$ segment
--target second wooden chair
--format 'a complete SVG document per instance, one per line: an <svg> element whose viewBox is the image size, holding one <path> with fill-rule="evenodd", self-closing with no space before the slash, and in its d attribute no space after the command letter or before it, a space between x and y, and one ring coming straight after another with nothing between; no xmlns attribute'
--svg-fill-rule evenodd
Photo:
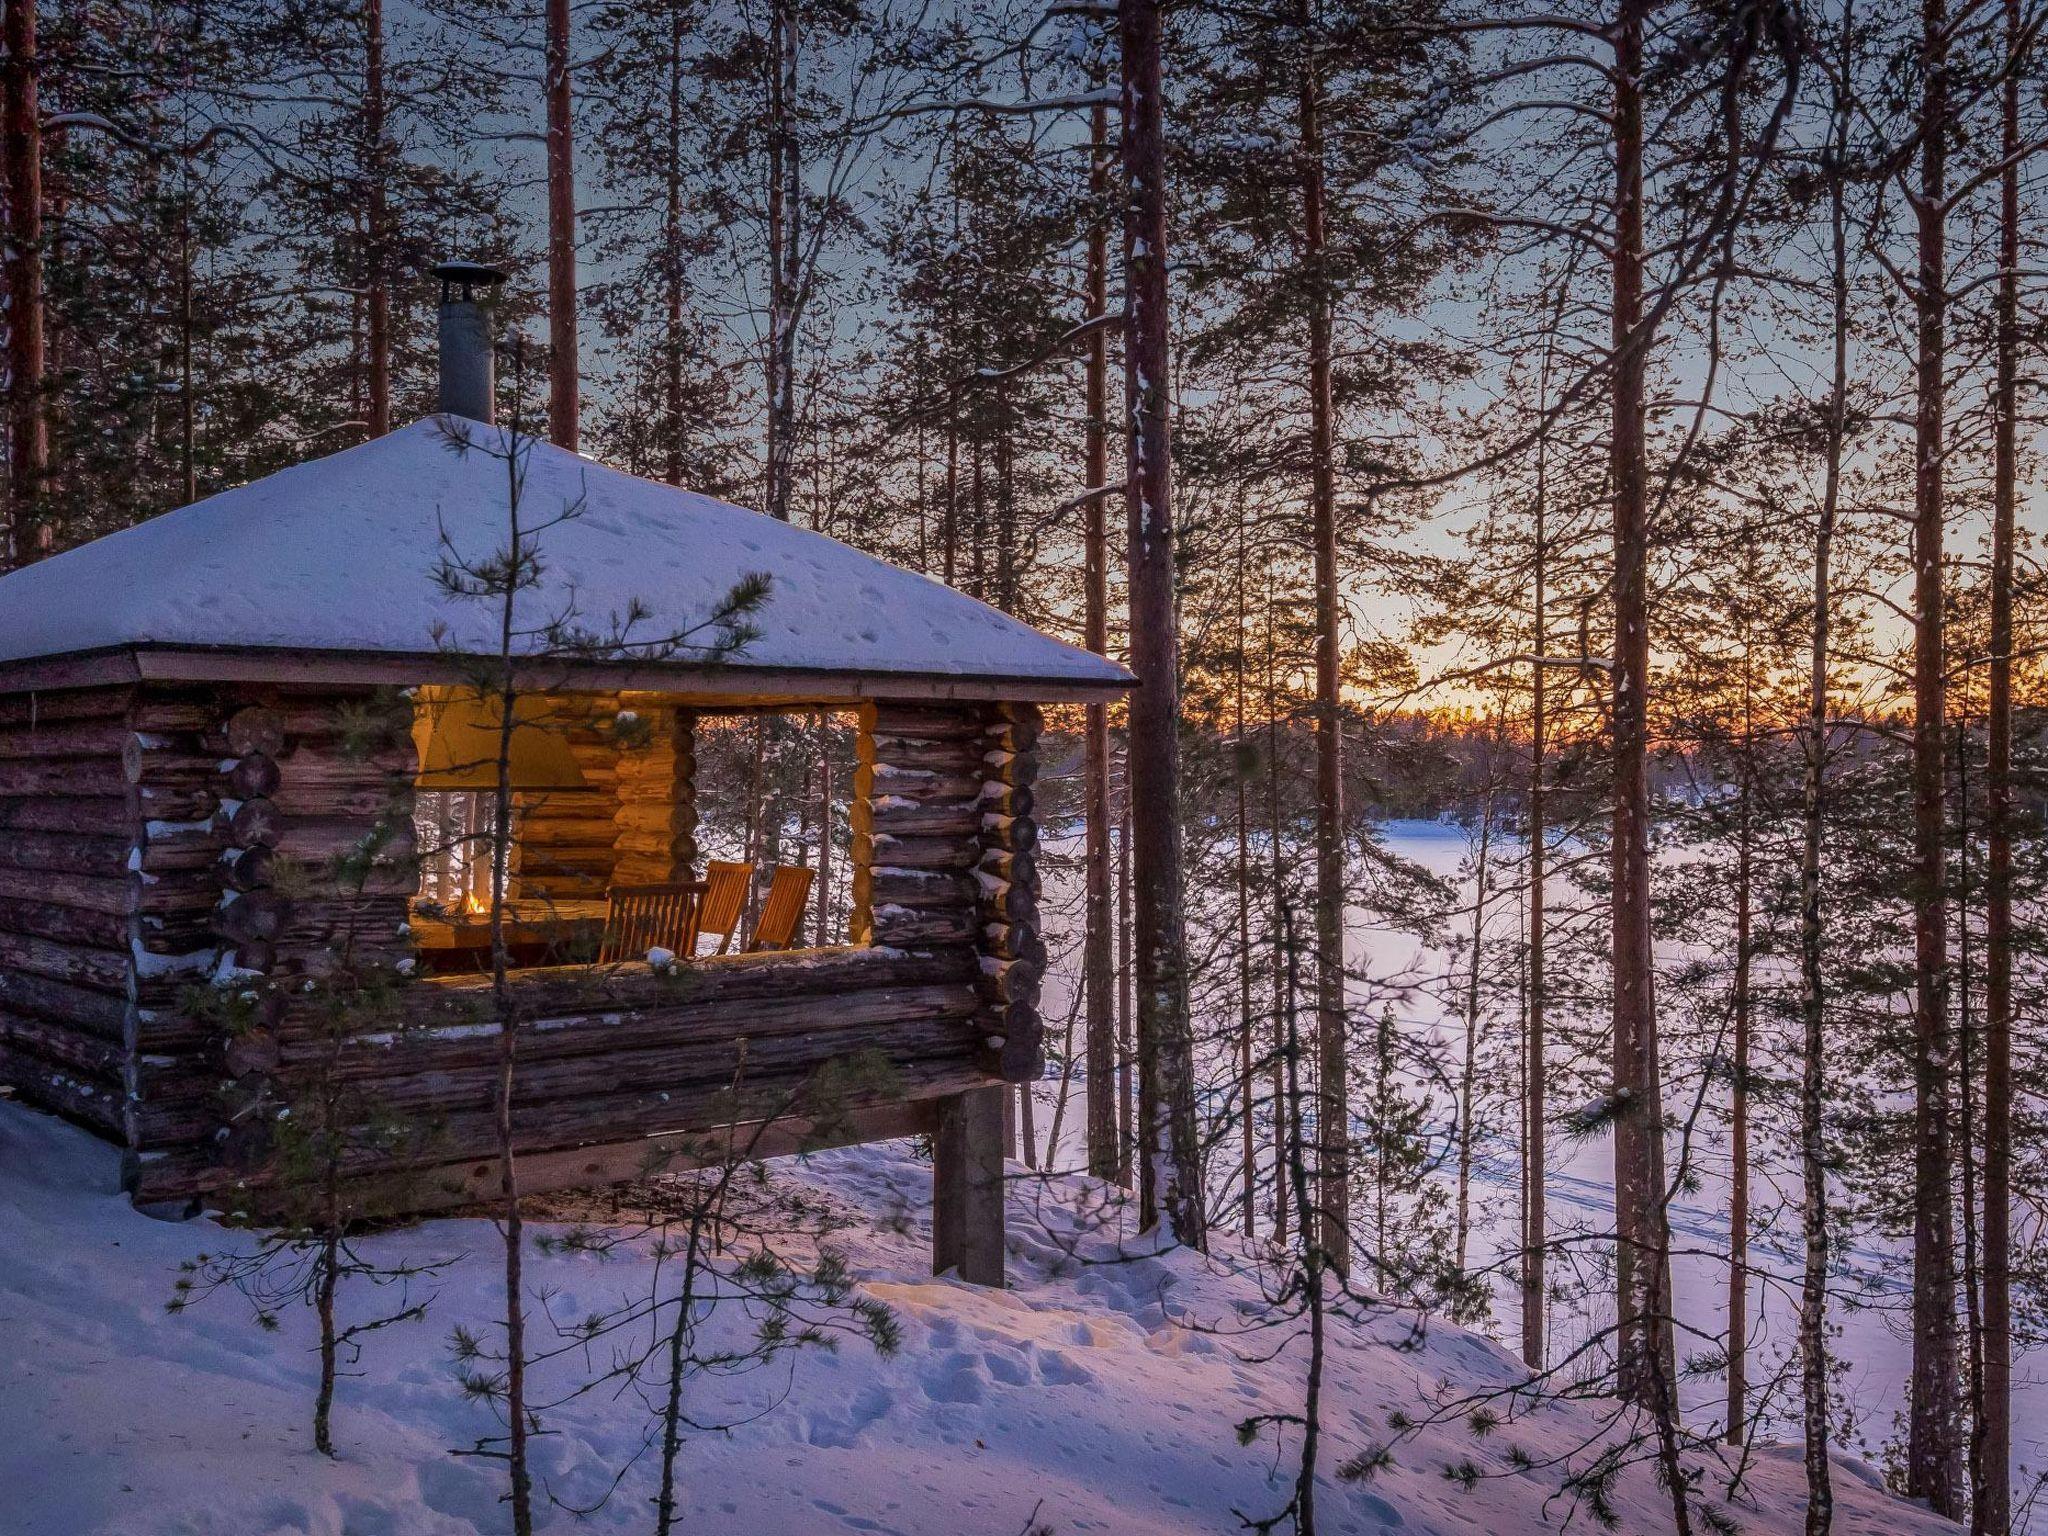
<svg viewBox="0 0 2048 1536"><path fill-rule="evenodd" d="M715 860L708 861L698 921L698 932L705 935L716 935L719 941L716 953L724 954L731 945L741 921L754 872L754 865L750 862Z"/></svg>
<svg viewBox="0 0 2048 1536"><path fill-rule="evenodd" d="M696 952L702 886L694 882L615 886L608 891L609 908L599 958L601 963L643 959L652 949L664 949L685 962Z"/></svg>
<svg viewBox="0 0 2048 1536"><path fill-rule="evenodd" d="M787 949L791 945L801 924L814 873L809 867L777 864L772 873L770 887L746 947L747 952Z"/></svg>

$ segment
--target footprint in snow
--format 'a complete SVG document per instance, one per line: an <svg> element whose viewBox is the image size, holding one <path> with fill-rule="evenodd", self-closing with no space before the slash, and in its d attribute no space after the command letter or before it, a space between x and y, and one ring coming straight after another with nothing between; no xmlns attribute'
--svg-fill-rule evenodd
<svg viewBox="0 0 2048 1536"><path fill-rule="evenodd" d="M1078 1362L1060 1351L1040 1351L1037 1360L1039 1380L1048 1385L1094 1386L1097 1381L1094 1373Z"/></svg>
<svg viewBox="0 0 2048 1536"><path fill-rule="evenodd" d="M1023 1386L1030 1382L1032 1374L1028 1365L1022 1357L1007 1351L993 1350L986 1353L983 1358L989 1374L1001 1383L1011 1386Z"/></svg>
<svg viewBox="0 0 2048 1536"><path fill-rule="evenodd" d="M970 1352L959 1352L944 1357L925 1375L924 1388L927 1397L935 1402L978 1403L986 1396L986 1378L982 1370L980 1357Z"/></svg>
<svg viewBox="0 0 2048 1536"><path fill-rule="evenodd" d="M1363 1489L1358 1489L1351 1494L1352 1506L1366 1517L1379 1522L1378 1529L1387 1533L1405 1529L1406 1521L1398 1508L1384 1498Z"/></svg>
<svg viewBox="0 0 2048 1536"><path fill-rule="evenodd" d="M431 1461L422 1465L418 1474L421 1501L438 1514L479 1521L496 1515L500 1486L499 1481L472 1467L456 1462Z"/></svg>
<svg viewBox="0 0 2048 1536"><path fill-rule="evenodd" d="M855 1445L870 1426L886 1415L892 1403L890 1395L881 1386L870 1385L857 1394L841 1413L812 1413L806 1423L805 1438L813 1446L828 1448L847 1448Z"/></svg>
<svg viewBox="0 0 2048 1536"><path fill-rule="evenodd" d="M856 1531L886 1533L890 1536L902 1536L898 1528L884 1525L874 1520L853 1513L843 1507L823 1499L814 1499L813 1507L837 1520L846 1528Z"/></svg>
<svg viewBox="0 0 2048 1536"><path fill-rule="evenodd" d="M1071 1343L1095 1349L1114 1348L1123 1340L1123 1331L1107 1322L1090 1319L1079 1319L1070 1324L1069 1335Z"/></svg>

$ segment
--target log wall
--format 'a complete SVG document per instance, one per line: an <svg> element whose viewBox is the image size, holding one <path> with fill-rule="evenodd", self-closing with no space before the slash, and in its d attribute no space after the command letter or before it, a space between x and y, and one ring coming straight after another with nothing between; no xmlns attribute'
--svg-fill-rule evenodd
<svg viewBox="0 0 2048 1536"><path fill-rule="evenodd" d="M983 737L980 854L975 873L981 929L979 980L984 1002L982 1018L1006 1082L1031 1082L1044 1071L1043 1030L1039 1008L1041 984L1047 956L1039 920L1034 784L1041 719L1038 707L1024 703L993 706Z"/></svg>
<svg viewBox="0 0 2048 1536"><path fill-rule="evenodd" d="M857 765L855 813L855 910L874 944L906 949L957 948L975 960L985 1064L1005 1081L1026 1082L1042 1071L1042 1031L1036 1005L1046 955L1038 924L1033 789L1039 716L1034 706L935 706L882 702L868 714Z"/></svg>
<svg viewBox="0 0 2048 1536"><path fill-rule="evenodd" d="M365 689L139 686L0 699L0 1080L126 1144L128 1185L139 1200L225 1199L275 1180L310 1092L344 1106L350 1175L446 1178L492 1149L498 1025L487 980L414 977L406 907L418 884L410 812L416 768L405 699ZM893 1125L891 1109L1036 1076L1043 1066L1033 804L1038 714L1027 706L883 702L865 706L853 805L856 947L721 958L658 975L642 965L532 969L513 976L522 1052L514 1130L522 1152L550 1155L777 1116ZM645 715L651 728L622 746L594 707L571 738L609 809L604 826L561 831L584 818L539 814L542 847L569 867L556 891L600 894L611 879L669 879L695 862L692 716L654 697L599 701Z"/></svg>
<svg viewBox="0 0 2048 1536"><path fill-rule="evenodd" d="M652 694L621 694L619 708L635 717L633 731L620 730L615 766L616 786L612 880L618 884L660 883L692 878L697 867L694 714Z"/></svg>
<svg viewBox="0 0 2048 1536"><path fill-rule="evenodd" d="M203 936L214 793L197 745L210 716L124 687L51 691L0 697L0 1079L32 1101L72 1117L115 1139L128 1139L134 1068L142 1059L166 1059L193 1046L191 1035L155 1011L169 990L153 963L145 965L144 997L136 996L132 944L148 948L152 963L197 926ZM163 828L153 851L139 841L145 816Z"/></svg>
<svg viewBox="0 0 2048 1536"><path fill-rule="evenodd" d="M409 704L396 694L370 689L223 689L193 696L208 716L203 730L181 737L139 730L138 790L147 802L155 784L205 783L215 804L203 827L144 815L140 824L140 863L176 862L191 921L145 916L135 945L138 1024L161 1035L175 1030L182 1052L138 1053L130 1104L128 1183L141 1200L165 1191L167 1172L201 1160L238 1160L269 1144L277 1116L290 1107L295 1087L282 1065L278 1021L288 996L327 984L356 986L410 969L408 902L418 886L411 815L416 770ZM169 908L160 883L145 902Z"/></svg>
<svg viewBox="0 0 2048 1536"><path fill-rule="evenodd" d="M126 1145L131 1180L150 1162L233 1135L276 1102L274 1048L264 1017L273 989L347 968L394 968L410 956L405 905L414 883L409 812L414 763L403 704L369 690L296 691L147 686L18 695L0 700L0 1058L0 1074L26 1096L83 1121Z"/></svg>
<svg viewBox="0 0 2048 1536"><path fill-rule="evenodd" d="M947 1095L988 1083L972 957L957 947L919 952L843 948L799 953L718 957L663 975L642 966L538 968L515 973L510 982L522 1026L513 1131L521 1152L539 1155L787 1115L819 1122L880 1106ZM434 1204L437 1170L453 1170L494 1150L498 1031L487 982L434 976L402 989L387 1011L356 1013L337 1039L334 1016L317 996L285 994L276 1022L277 1072L314 1073L406 1129L399 1137L367 1123L342 1161L344 1175L368 1180L403 1174L417 1183L403 1203ZM272 1170L241 1147L196 1142L147 1164L138 1199L223 1198L264 1185Z"/></svg>
<svg viewBox="0 0 2048 1536"><path fill-rule="evenodd" d="M619 806L618 753L613 722L619 705L617 695L581 693L550 696L549 729L561 732L585 779L585 788L528 793L519 797L517 892L521 897L558 900L601 900L613 882Z"/></svg>
<svg viewBox="0 0 2048 1536"><path fill-rule="evenodd" d="M124 776L130 783L129 822L139 883L131 944L123 1138L129 1167L189 1140L215 1118L214 1098L222 1082L220 1053L210 1027L188 1006L190 997L205 992L218 973L224 948L215 928L224 894L222 873L230 826L240 806L227 725L237 703L214 690L141 689L137 695L123 752Z"/></svg>

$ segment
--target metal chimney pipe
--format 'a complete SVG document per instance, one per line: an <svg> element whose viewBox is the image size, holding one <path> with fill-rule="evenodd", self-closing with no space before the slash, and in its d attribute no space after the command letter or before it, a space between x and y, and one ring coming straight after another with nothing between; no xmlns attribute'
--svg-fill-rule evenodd
<svg viewBox="0 0 2048 1536"><path fill-rule="evenodd" d="M494 422L495 376L492 330L486 303L490 291L506 280L508 274L497 268L469 261L448 261L431 269L441 282L438 316L439 378L438 410L487 424Z"/></svg>

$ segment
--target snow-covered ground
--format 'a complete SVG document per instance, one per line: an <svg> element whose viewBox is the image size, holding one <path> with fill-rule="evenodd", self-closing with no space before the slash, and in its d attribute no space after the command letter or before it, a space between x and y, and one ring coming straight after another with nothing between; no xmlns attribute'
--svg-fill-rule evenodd
<svg viewBox="0 0 2048 1536"><path fill-rule="evenodd" d="M1072 1178L1013 1186L1008 1292L981 1291L927 1275L929 1173L900 1142L776 1165L775 1198L844 1252L862 1293L888 1306L902 1327L902 1348L887 1359L857 1340L720 1382L692 1381L690 1406L698 1416L746 1423L689 1438L681 1454L686 1531L796 1533L1220 1532L1282 1504L1293 1455L1238 1443L1234 1427L1249 1414L1300 1410L1303 1351L1255 1329L1262 1289L1243 1256L1121 1253L1114 1226L1080 1214L1099 1207L1100 1188ZM341 1390L334 1462L309 1449L313 1319L299 1308L266 1333L235 1298L215 1295L179 1316L165 1311L180 1262L250 1239L203 1220L165 1224L132 1211L117 1191L114 1149L17 1103L0 1102L0 1530L11 1536L265 1536L440 1536L507 1529L498 1464L452 1454L496 1430L491 1408L464 1395L447 1341L457 1324L486 1331L498 1308L496 1233L484 1220L441 1220L369 1237L364 1249L382 1264L446 1259L426 1319L374 1334ZM1420 1433L1369 1483L1323 1482L1323 1531L1517 1533L1594 1526L1559 1484L1608 1434L1602 1404L1548 1405L1478 1435L1461 1419ZM1386 1440L1390 1414L1426 1415L1449 1396L1507 1388L1520 1377L1510 1357L1472 1334L1390 1316L1334 1335L1325 1397L1326 1467ZM636 1393L604 1390L550 1412L537 1446L545 1531L644 1532L652 1528L648 1411ZM556 1343L553 1328L646 1292L653 1260L639 1247L613 1255L535 1251L528 1279L547 1300L535 1347ZM1756 1458L1729 1513L1758 1535L1799 1530L1802 1481L1796 1455L1769 1450ZM1952 1529L1882 1495L1862 1468L1843 1464L1836 1531L1906 1536ZM1649 1468L1623 1471L1614 1495L1620 1530L1649 1534L1669 1527ZM576 1352L540 1370L536 1396L562 1393L588 1369ZM710 1326L743 1344L749 1327L732 1308ZM371 1302L360 1285L344 1303L354 1316Z"/></svg>

